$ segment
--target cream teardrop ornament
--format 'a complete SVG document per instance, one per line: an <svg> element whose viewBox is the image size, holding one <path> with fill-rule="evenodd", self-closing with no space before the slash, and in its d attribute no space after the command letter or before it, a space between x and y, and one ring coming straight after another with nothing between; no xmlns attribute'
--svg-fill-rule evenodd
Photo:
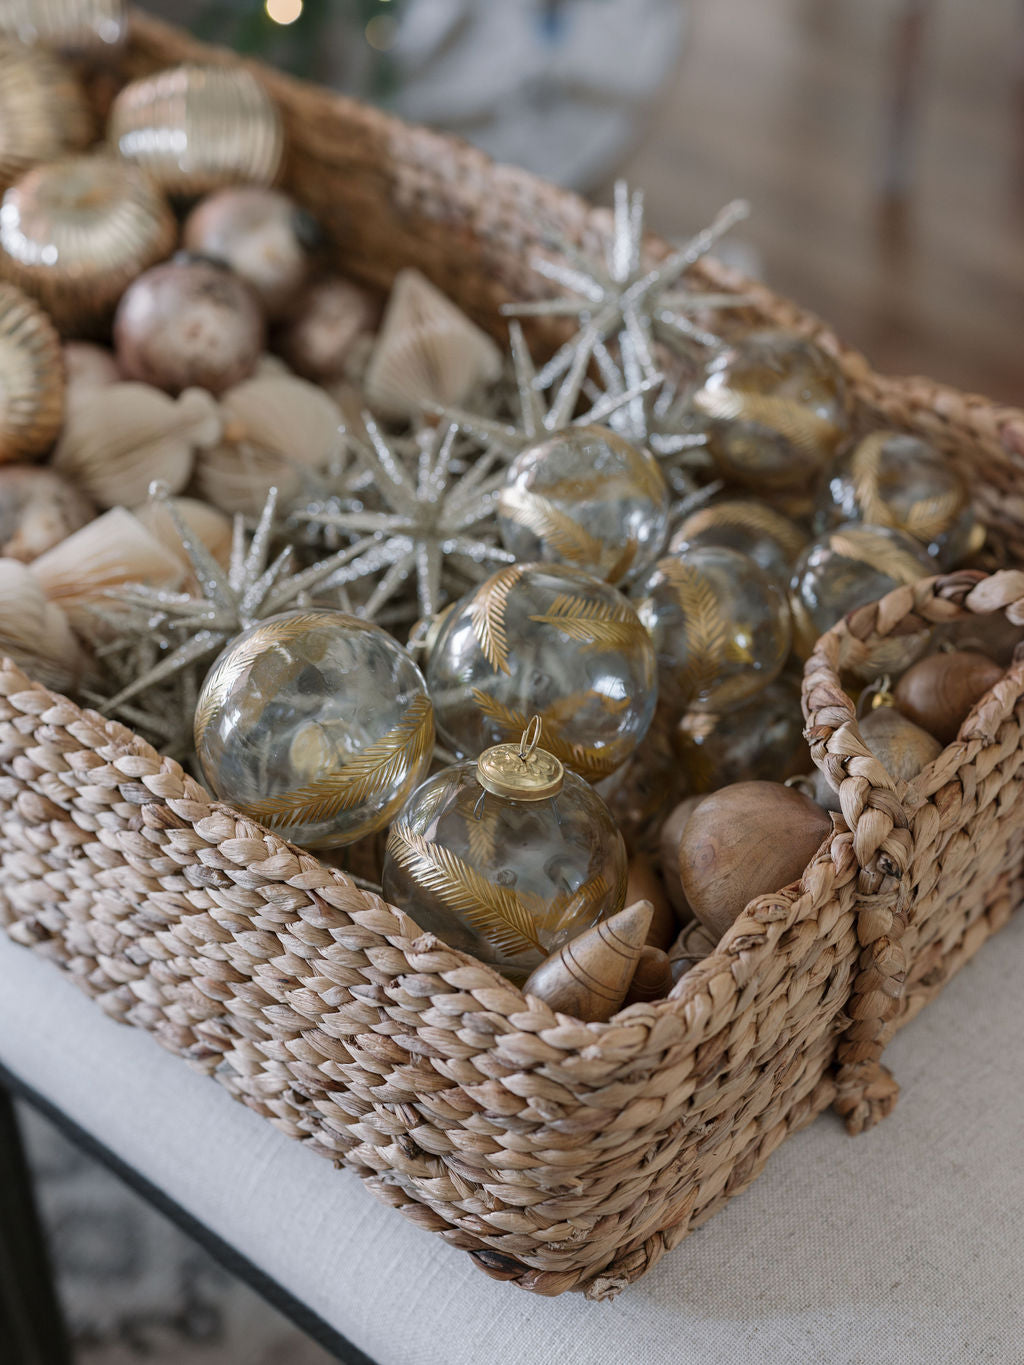
<svg viewBox="0 0 1024 1365"><path fill-rule="evenodd" d="M366 369L364 387L369 404L386 417L405 418L416 416L426 404L460 405L480 386L498 381L502 367L501 353L493 341L419 271L405 268L396 277L378 336Z"/></svg>
<svg viewBox="0 0 1024 1365"><path fill-rule="evenodd" d="M196 450L212 446L221 435L222 425L216 401L202 389L187 390L176 399L148 385L127 382L108 385L72 403L52 464L85 491L102 508L142 503L154 479L160 479L173 494L181 491L190 480Z"/></svg>

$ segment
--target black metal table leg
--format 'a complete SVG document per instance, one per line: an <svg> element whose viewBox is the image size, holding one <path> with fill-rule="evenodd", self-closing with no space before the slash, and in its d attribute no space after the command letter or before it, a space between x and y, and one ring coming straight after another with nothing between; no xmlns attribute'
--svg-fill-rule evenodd
<svg viewBox="0 0 1024 1365"><path fill-rule="evenodd" d="M29 1171L11 1095L0 1080L0 1361L14 1365L71 1365L73 1358L56 1289L46 1238L40 1222Z"/></svg>

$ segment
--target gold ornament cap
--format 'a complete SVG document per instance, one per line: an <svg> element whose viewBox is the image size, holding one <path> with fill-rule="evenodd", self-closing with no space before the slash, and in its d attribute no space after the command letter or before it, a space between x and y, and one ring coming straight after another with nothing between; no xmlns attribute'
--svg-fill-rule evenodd
<svg viewBox="0 0 1024 1365"><path fill-rule="evenodd" d="M524 732L519 743L505 743L493 746L484 751L477 760L477 777L483 789L497 796L520 801L541 801L557 795L562 789L564 778L564 765L552 754L538 746L541 734L541 719L535 715Z"/></svg>

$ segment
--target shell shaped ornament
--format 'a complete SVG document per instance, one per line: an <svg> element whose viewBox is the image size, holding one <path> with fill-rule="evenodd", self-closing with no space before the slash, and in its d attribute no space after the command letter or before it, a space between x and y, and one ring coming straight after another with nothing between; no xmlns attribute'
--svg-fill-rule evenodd
<svg viewBox="0 0 1024 1365"><path fill-rule="evenodd" d="M142 168L171 195L193 195L240 183L269 185L277 178L283 155L284 137L278 108L253 74L241 67L214 67L184 64L132 82L120 91L111 109L107 130L109 145L124 158Z"/></svg>
<svg viewBox="0 0 1024 1365"><path fill-rule="evenodd" d="M863 522L903 531L926 548L946 570L980 548L984 540L984 526L974 517L966 480L947 457L925 439L896 431L880 430L868 434L841 451L824 476L815 511L816 530L823 533L847 522Z"/></svg>
<svg viewBox="0 0 1024 1365"><path fill-rule="evenodd" d="M834 359L809 339L781 331L756 331L748 334L714 357L705 374L703 385L693 396L693 405L706 421L708 448L722 476L731 482L759 490L788 489L817 478L848 429L849 417L845 382Z"/></svg>
<svg viewBox="0 0 1024 1365"><path fill-rule="evenodd" d="M646 733L653 716L658 688L653 644L631 604L612 586L568 566L532 564L505 566L443 614L429 648L426 676L442 741L458 758L476 756L487 746L518 739L532 714L542 717L546 748L571 770L591 781L606 777L623 764Z"/></svg>
<svg viewBox="0 0 1024 1365"><path fill-rule="evenodd" d="M406 653L382 628L333 610L289 611L260 622L234 639L216 659L202 687L195 715L195 744L205 778L216 795L287 839L315 849L345 845L388 825L426 773L434 745L433 711L420 671Z"/></svg>
<svg viewBox="0 0 1024 1365"><path fill-rule="evenodd" d="M846 522L810 544L796 562L790 588L790 603L793 616L795 650L805 658L811 653L818 638L851 610L878 600L893 589L938 572L938 564L915 538L895 528ZM861 677L873 677L882 672L901 672L921 654L928 632L894 637L877 644L869 655L850 661L848 666Z"/></svg>
<svg viewBox="0 0 1024 1365"><path fill-rule="evenodd" d="M0 186L6 187L32 166L86 146L92 138L92 119L83 93L72 73L60 61L43 51L29 49L20 43L0 39ZM0 31L6 27L7 16L0 14Z"/></svg>
<svg viewBox="0 0 1024 1365"><path fill-rule="evenodd" d="M34 301L13 285L0 284L0 463L40 455L53 443L60 429L64 413L64 363L59 336L50 319Z"/></svg>
<svg viewBox="0 0 1024 1365"><path fill-rule="evenodd" d="M477 761L454 765L424 781L390 829L383 872L383 896L452 946L490 965L518 984L554 950L623 907L628 880L625 843L602 799L585 781L565 769L558 759L526 737L485 751Z"/></svg>
<svg viewBox="0 0 1024 1365"><path fill-rule="evenodd" d="M64 335L90 334L105 326L125 289L142 271L168 254L175 242L176 224L167 204L145 174L110 157L99 155L70 158L33 169L7 190L0 205L0 274L37 298Z"/></svg>
<svg viewBox="0 0 1024 1365"><path fill-rule="evenodd" d="M678 713L688 709L718 713L732 710L762 690L779 674L791 646L791 622L785 596L778 584L748 556L723 546L690 546L678 554L663 557L637 591L639 617L652 635L657 654L662 699Z"/></svg>
<svg viewBox="0 0 1024 1365"><path fill-rule="evenodd" d="M648 571L662 549L668 525L669 493L655 458L610 429L596 425L569 427L524 450L515 458L499 502L499 523L503 544L520 561L567 563L614 584Z"/></svg>

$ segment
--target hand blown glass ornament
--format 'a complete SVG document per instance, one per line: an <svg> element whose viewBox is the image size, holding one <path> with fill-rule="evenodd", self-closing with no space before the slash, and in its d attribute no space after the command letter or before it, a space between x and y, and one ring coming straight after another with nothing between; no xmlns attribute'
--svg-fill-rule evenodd
<svg viewBox="0 0 1024 1365"><path fill-rule="evenodd" d="M693 546L676 555L662 558L648 577L636 590L639 617L652 635L657 653L661 699L678 714L687 709L715 712L729 711L760 691L779 674L791 644L791 623L784 593L750 557L720 546Z"/></svg>
<svg viewBox="0 0 1024 1365"><path fill-rule="evenodd" d="M798 653L807 658L820 635L855 608L875 601L902 584L910 584L938 571L938 564L913 537L892 528L850 522L811 543L796 562L790 588L790 601L794 625L794 644ZM873 677L880 672L902 672L922 651L928 632L890 638L878 644L870 655L848 665L861 676Z"/></svg>
<svg viewBox="0 0 1024 1365"><path fill-rule="evenodd" d="M427 771L434 742L432 710L421 673L403 649L380 627L333 610L292 611L261 621L230 643L215 662L201 689L195 715L195 746L206 780L217 795L290 840L312 847L342 846L382 828L395 816Z"/></svg>
<svg viewBox="0 0 1024 1365"><path fill-rule="evenodd" d="M591 425L571 427L520 453L512 464L498 503L499 524L504 545L519 560L569 563L611 583L642 573L651 566L663 546L668 522L669 500L667 488L654 458L609 429Z"/></svg>
<svg viewBox="0 0 1024 1365"><path fill-rule="evenodd" d="M945 569L953 568L959 560L979 549L984 539L984 527L974 517L966 482L948 458L923 438L885 430L870 433L840 453L825 475L816 508L815 523L819 533L830 530L845 522L863 522L899 529L923 544Z"/></svg>
<svg viewBox="0 0 1024 1365"><path fill-rule="evenodd" d="M736 294L691 292L681 285L682 276L733 226L748 215L748 204L737 200L725 207L710 226L656 263L644 253L643 194L635 190L631 196L624 181L615 185L612 234L603 241L600 255L589 255L563 236L554 236L551 244L562 260L539 255L530 262L535 272L561 287L570 296L504 306L506 315L574 317L580 321L580 332L561 347L538 375L538 386L546 388L574 365L583 336L603 341L625 334L644 374L652 378L657 372L652 350L655 338L671 346L718 347L718 338L693 324L689 316L715 309L741 306L749 301Z"/></svg>
<svg viewBox="0 0 1024 1365"><path fill-rule="evenodd" d="M790 488L816 478L849 427L845 385L836 361L813 342L799 335L776 331L757 331L740 339L711 359L702 387L693 395L693 407L707 419L708 447L723 477L739 484L762 490Z"/></svg>
<svg viewBox="0 0 1024 1365"><path fill-rule="evenodd" d="M719 545L747 554L785 589L791 576L793 563L806 544L808 537L793 521L760 502L750 499L720 499L694 511L681 522L669 544L670 553L679 553L688 545Z"/></svg>
<svg viewBox="0 0 1024 1365"><path fill-rule="evenodd" d="M721 717L689 712L677 725L672 744L691 793L705 793L736 782L760 779L780 781L806 771L810 759L804 738L799 685L786 675L774 681L743 706Z"/></svg>
<svg viewBox="0 0 1024 1365"><path fill-rule="evenodd" d="M20 43L0 39L0 187L5 187L33 165L55 159L65 152L86 146L92 137L92 120L84 94L71 71L44 51L29 49ZM0 33L7 27L7 17L0 12Z"/></svg>
<svg viewBox="0 0 1024 1365"><path fill-rule="evenodd" d="M64 414L65 396L64 367L59 336L49 318L37 304L13 285L0 284L0 462L39 455L51 445L59 433Z"/></svg>
<svg viewBox="0 0 1024 1365"><path fill-rule="evenodd" d="M592 781L608 775L624 762L648 730L656 700L656 671L653 645L631 604L614 588L571 567L515 563L498 572L444 615L429 653L426 672L440 736L459 758L476 755L489 745L519 736L534 713L543 721L546 747L569 768Z"/></svg>
<svg viewBox="0 0 1024 1365"><path fill-rule="evenodd" d="M457 764L427 779L411 798L390 830L383 874L383 895L409 913L423 929L437 934L452 947L470 953L520 984L532 969L571 938L622 908L626 890L627 862L624 842L600 796L549 752L537 747L538 724L518 742L491 747L474 762Z"/></svg>

